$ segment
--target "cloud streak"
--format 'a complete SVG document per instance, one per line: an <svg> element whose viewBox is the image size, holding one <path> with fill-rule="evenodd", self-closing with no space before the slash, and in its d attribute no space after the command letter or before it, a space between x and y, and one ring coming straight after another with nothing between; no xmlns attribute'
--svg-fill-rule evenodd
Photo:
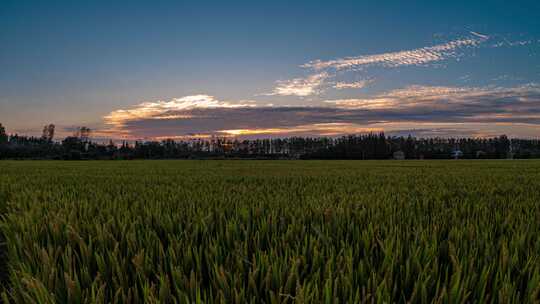
<svg viewBox="0 0 540 304"><path fill-rule="evenodd" d="M392 68L406 66L423 65L444 60L453 57L459 56L458 50L469 47L476 47L489 38L488 36L476 33L472 37L459 39L445 43L432 46L409 50L370 55L366 55L354 57L349 57L326 61L316 60L303 65L302 67L316 70L331 69L340 70L379 65L383 67Z"/></svg>
<svg viewBox="0 0 540 304"><path fill-rule="evenodd" d="M264 95L273 96L271 95L290 96L297 96L302 97L319 94L320 88L328 77L328 73L323 72L317 74L311 75L305 78L296 78L291 80L279 81L278 80L277 85L272 92Z"/></svg>
<svg viewBox="0 0 540 304"><path fill-rule="evenodd" d="M143 138L152 139L169 137L173 138L218 135L224 135L244 137L262 137L303 135L318 136L333 136L354 133L383 130L387 132L395 132L420 128L435 134L460 126L464 134L486 134L494 131L510 135L531 137L540 136L540 86L532 84L523 86L506 88L496 87L454 87L410 86L365 98L328 100L319 106L291 106L287 107L265 106L258 106L245 102L225 102L208 95L189 96L165 102L143 103L128 109L123 109L111 112L104 119L113 132L130 139Z"/></svg>
<svg viewBox="0 0 540 304"><path fill-rule="evenodd" d="M371 79L367 79L369 80L363 80L349 83L345 82L337 82L334 86L334 88L339 90L346 89L358 89L366 87L368 85L374 81Z"/></svg>
<svg viewBox="0 0 540 304"><path fill-rule="evenodd" d="M337 89L361 88L372 81L363 81L352 83L338 82L332 86L326 85L327 80L335 77L337 72L352 71L356 71L372 67L394 68L410 66L421 66L439 62L449 59L463 56L465 49L477 47L490 38L489 36L475 32L470 32L469 36L444 43L415 49L352 57L341 58L325 61L318 59L302 65L300 67L317 72L305 78L295 78L291 80L282 81L278 81L276 86L272 92L264 95L295 96L305 97L312 95L318 95L330 87Z"/></svg>
<svg viewBox="0 0 540 304"><path fill-rule="evenodd" d="M540 109L535 108L540 101L540 86L533 84L520 86L507 88L505 87L454 87L413 85L400 89L394 90L367 98L328 100L324 102L343 108L351 109L394 110L404 111L422 108L432 111L442 110L449 111L456 109L464 108L481 112L484 109L496 109L514 113L518 110L521 115L531 111L540 113Z"/></svg>

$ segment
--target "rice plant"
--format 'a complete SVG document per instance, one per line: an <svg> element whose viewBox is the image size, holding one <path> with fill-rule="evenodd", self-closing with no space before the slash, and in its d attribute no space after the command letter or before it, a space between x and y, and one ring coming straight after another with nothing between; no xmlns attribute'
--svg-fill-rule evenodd
<svg viewBox="0 0 540 304"><path fill-rule="evenodd" d="M5 244L2 248L5 252L1 298L5 303L359 303L363 302L458 303L535 303L540 301L540 161L137 161L115 162L36 162L0 162L0 228Z"/></svg>

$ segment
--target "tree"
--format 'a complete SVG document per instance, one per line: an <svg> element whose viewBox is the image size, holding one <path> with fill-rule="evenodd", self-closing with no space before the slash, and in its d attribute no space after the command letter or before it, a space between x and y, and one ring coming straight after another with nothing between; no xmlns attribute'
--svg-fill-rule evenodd
<svg viewBox="0 0 540 304"><path fill-rule="evenodd" d="M42 134L42 139L48 142L52 142L52 141L54 137L55 130L55 126L54 124L50 124L44 126Z"/></svg>
<svg viewBox="0 0 540 304"><path fill-rule="evenodd" d="M62 146L66 151L75 150L80 150L82 145L81 141L80 141L79 137L71 136L67 137L62 141Z"/></svg>
<svg viewBox="0 0 540 304"><path fill-rule="evenodd" d="M3 144L8 142L8 134L7 136L6 131L3 125L0 122L0 144Z"/></svg>
<svg viewBox="0 0 540 304"><path fill-rule="evenodd" d="M91 133L91 129L87 127L82 126L76 130L73 136L79 138L81 142L88 142Z"/></svg>

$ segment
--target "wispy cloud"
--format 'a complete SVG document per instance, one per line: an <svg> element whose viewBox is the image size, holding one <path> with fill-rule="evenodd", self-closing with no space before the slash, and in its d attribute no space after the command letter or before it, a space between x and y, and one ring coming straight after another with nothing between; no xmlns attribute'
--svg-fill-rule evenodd
<svg viewBox="0 0 540 304"><path fill-rule="evenodd" d="M459 125L463 131L473 135L471 130L482 127L481 133L496 132L519 136L538 136L540 129L540 86L533 84L514 87L468 87L410 86L365 98L330 100L319 106L260 106L247 102L225 102L206 95L183 97L167 102L142 103L131 108L114 111L103 119L111 128L111 132L130 138L178 138L194 136L225 135L246 137L269 136L313 135L331 136L368 131L380 130L396 132L402 130L421 128L435 134L442 128L449 130Z"/></svg>
<svg viewBox="0 0 540 304"><path fill-rule="evenodd" d="M523 39L515 40L511 38L502 36L499 36L494 39L492 39L492 43L490 46L494 48L505 47L517 47L530 45L535 44L540 42L540 40L536 40L532 38L527 38L523 37L521 38Z"/></svg>
<svg viewBox="0 0 540 304"><path fill-rule="evenodd" d="M320 94L328 88L332 87L336 89L359 88L363 87L372 81L361 81L352 83L338 82L332 86L325 85L328 80L335 77L337 72L352 71L360 70L371 67L395 68L409 66L418 66L441 62L450 58L462 57L465 49L477 47L491 37L475 32L470 32L468 36L463 38L453 40L445 43L409 50L351 57L341 58L325 61L318 59L300 66L316 72L308 77L282 81L278 81L276 86L272 92L264 95L297 96L303 97Z"/></svg>
<svg viewBox="0 0 540 304"><path fill-rule="evenodd" d="M356 89L363 88L369 84L373 82L372 78L367 80L363 80L354 82L346 83L348 82L337 82L334 86L334 88L339 90L344 89Z"/></svg>
<svg viewBox="0 0 540 304"><path fill-rule="evenodd" d="M471 114L476 111L481 112L499 111L503 110L510 113L516 114L524 114L528 111L533 110L540 113L540 109L536 110L525 106L532 104L540 103L540 86L533 84L507 88L505 87L454 87L413 85L400 89L393 90L385 93L366 98L327 100L325 102L342 108L353 109L359 109L398 110L403 111L425 109L425 111L449 111L450 117L454 108L457 114L459 109L466 108L471 111ZM516 113L519 109L520 113Z"/></svg>
<svg viewBox="0 0 540 304"><path fill-rule="evenodd" d="M354 57L341 58L327 61L316 60L303 65L302 67L318 70L327 69L334 69L339 70L378 65L385 67L392 68L404 66L419 65L423 65L434 62L442 61L451 57L455 57L459 55L458 50L468 47L476 47L489 38L488 36L476 33L474 33L471 37L454 40L446 43L416 49L370 55L366 55Z"/></svg>
<svg viewBox="0 0 540 304"><path fill-rule="evenodd" d="M296 96L304 97L317 94L319 91L326 78L328 78L328 73L324 72L311 75L305 78L296 78L291 80L279 81L278 80L277 85L272 92L264 95Z"/></svg>
<svg viewBox="0 0 540 304"><path fill-rule="evenodd" d="M471 34L482 39L486 40L490 38L489 36L483 34L477 33L479 32L470 31Z"/></svg>
<svg viewBox="0 0 540 304"><path fill-rule="evenodd" d="M403 88L390 91L386 93L366 98L355 98L347 99L327 100L323 102L332 104L338 107L352 109L390 109L395 110L427 105L426 102L431 106L440 106L440 102L444 100L446 104L448 101L455 102L456 99L462 100L478 91L482 91L482 89L476 88L445 87L439 86L425 86L413 85Z"/></svg>

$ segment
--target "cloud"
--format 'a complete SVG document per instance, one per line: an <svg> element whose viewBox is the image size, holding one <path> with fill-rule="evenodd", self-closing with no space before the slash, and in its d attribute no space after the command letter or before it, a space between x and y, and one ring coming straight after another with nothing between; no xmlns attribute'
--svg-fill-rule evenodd
<svg viewBox="0 0 540 304"><path fill-rule="evenodd" d="M186 113L193 109L231 108L240 107L249 107L254 105L251 101L240 103L232 103L224 101L218 101L213 96L205 95L193 95L180 98L175 98L169 101L144 102L130 109L125 110L121 109L112 112L108 115L104 117L104 122L114 130L115 129L120 131L126 122L150 118L156 120L187 119L193 117Z"/></svg>
<svg viewBox="0 0 540 304"><path fill-rule="evenodd" d="M334 136L353 133L382 130L389 132L396 132L415 129L430 130L431 134L458 127L465 134L475 135L493 132L517 136L536 137L540 135L540 86L535 84L507 88L499 87L447 87L414 85L364 98L328 100L319 106L257 106L248 102L226 102L207 95L190 96L174 99L168 102L160 101L140 104L128 109L116 110L103 118L110 127L109 131L131 139L143 138L152 139L175 138L218 135L224 135L244 137L267 137L301 135L306 136Z"/></svg>
<svg viewBox="0 0 540 304"><path fill-rule="evenodd" d="M383 131L383 129L379 127L368 127L353 123L315 123L283 128L266 128L242 129L220 130L219 133L226 135L233 136L252 137L257 138L262 136L269 135L274 137L279 136L313 136L315 133L318 136L337 136L345 134L377 132Z"/></svg>
<svg viewBox="0 0 540 304"><path fill-rule="evenodd" d="M489 46L493 48L506 47L518 47L532 45L536 43L540 42L540 40L535 41L534 39L530 38L531 39L527 39L513 40L512 38L508 38L503 36L499 36L494 39L492 39L492 44Z"/></svg>
<svg viewBox="0 0 540 304"><path fill-rule="evenodd" d="M464 38L455 40L442 44L410 50L401 51L353 57L341 58L327 61L315 60L301 66L316 70L331 69L342 70L376 65L388 68L394 68L404 66L423 65L444 60L448 58L459 56L458 50L468 47L476 47L489 38L488 36L474 33L472 37Z"/></svg>
<svg viewBox="0 0 540 304"><path fill-rule="evenodd" d="M291 80L279 81L278 80L277 85L272 92L264 95L296 96L304 97L318 94L320 88L328 76L328 73L325 72L312 75L305 78L296 78Z"/></svg>
<svg viewBox="0 0 540 304"><path fill-rule="evenodd" d="M342 82L337 82L334 86L334 88L339 90L344 89L357 89L362 88L373 82L372 78L367 80L363 80L350 83Z"/></svg>
<svg viewBox="0 0 540 304"><path fill-rule="evenodd" d="M393 90L385 93L366 98L328 100L324 102L343 108L349 109L398 110L402 112L411 111L416 111L423 108L428 111L448 111L450 116L454 110L465 108L471 113L497 110L501 111L526 113L531 111L540 112L535 106L540 102L540 86L533 84L507 88L503 87L454 87L413 85L400 89Z"/></svg>
<svg viewBox="0 0 540 304"><path fill-rule="evenodd" d="M471 34L482 39L486 40L490 38L489 36L475 32L474 31L470 31Z"/></svg>
<svg viewBox="0 0 540 304"><path fill-rule="evenodd" d="M302 97L319 94L329 87L324 84L329 79L335 77L337 72L350 71L354 71L377 66L385 68L395 68L407 66L417 66L444 61L450 58L462 57L464 48L471 48L478 47L480 44L489 39L489 36L471 31L468 37L457 39L444 43L410 50L406 50L369 55L364 55L353 57L340 58L328 61L316 60L301 65L302 68L313 70L318 72L307 77L283 81L278 81L277 85L271 93L264 95L297 96ZM333 87L337 89L356 88L361 88L373 80L368 82L364 81L352 83L337 82Z"/></svg>

